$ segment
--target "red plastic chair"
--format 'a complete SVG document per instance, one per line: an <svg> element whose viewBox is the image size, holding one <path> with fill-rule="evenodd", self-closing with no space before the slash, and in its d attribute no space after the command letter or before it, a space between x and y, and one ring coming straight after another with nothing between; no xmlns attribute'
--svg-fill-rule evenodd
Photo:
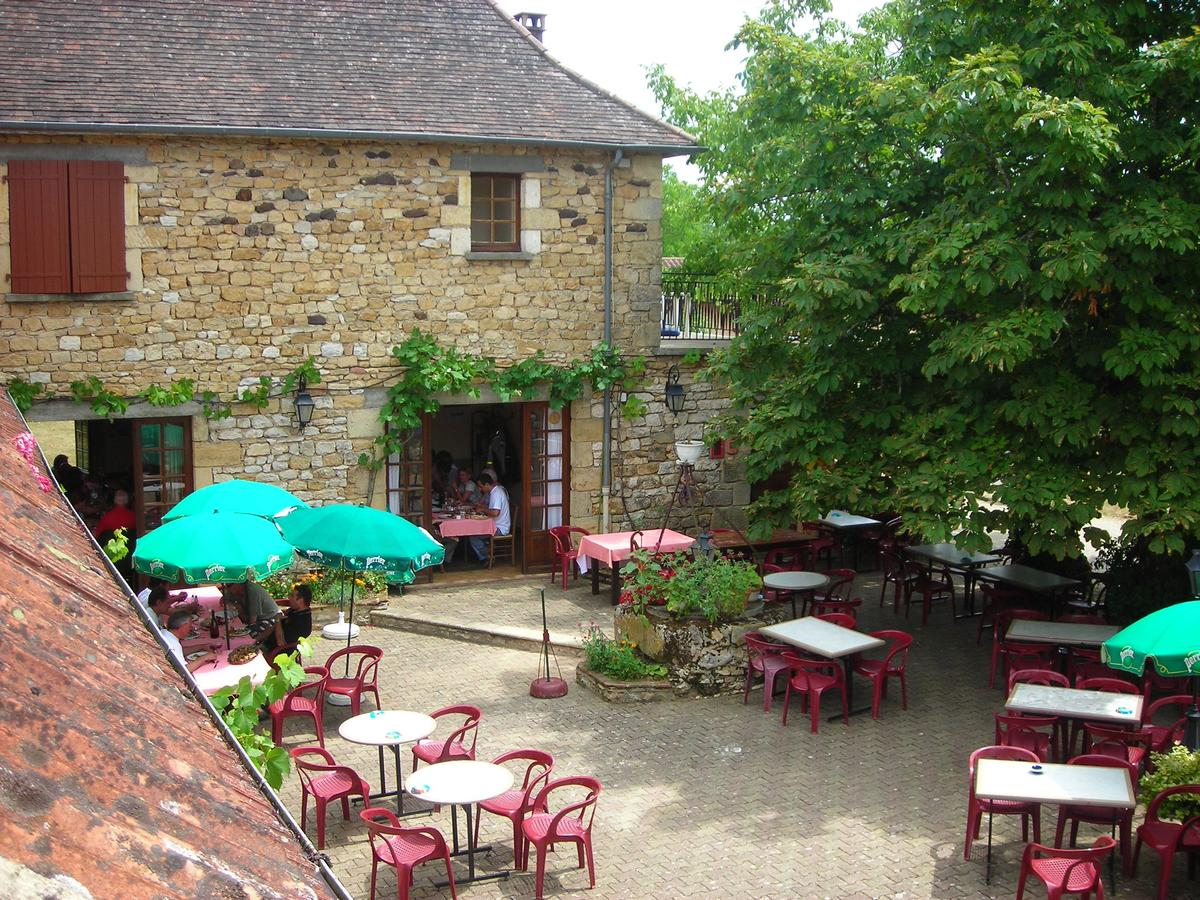
<svg viewBox="0 0 1200 900"><path fill-rule="evenodd" d="M907 596L909 587L913 579L907 573L904 561L898 553L890 550L882 550L880 557L882 572L882 580L879 607L883 607L886 599L886 595L889 584L894 586L893 607L893 612L898 614L900 609L903 598Z"/></svg>
<svg viewBox="0 0 1200 900"><path fill-rule="evenodd" d="M811 565L817 565L823 555L827 565L832 565L832 550L837 544L836 539L828 532L827 527L818 521L802 521L801 529L808 532L815 532L819 534L818 538L808 541L806 545Z"/></svg>
<svg viewBox="0 0 1200 900"><path fill-rule="evenodd" d="M792 546L768 549L764 557L764 564L778 567L778 571L799 570L807 570L810 565L810 552L802 545L794 545Z"/></svg>
<svg viewBox="0 0 1200 900"><path fill-rule="evenodd" d="M1014 714L995 713L995 733L994 744L1002 746L1019 747L1035 754L1042 763L1049 762L1053 755L1054 737L1058 734L1059 720L1057 716L1033 716Z"/></svg>
<svg viewBox="0 0 1200 900"><path fill-rule="evenodd" d="M1031 669L1038 670L1052 670L1056 660L1056 650L1054 646L1045 644L1005 642L1001 649L1004 668L1003 674L1006 684L1014 671Z"/></svg>
<svg viewBox="0 0 1200 900"><path fill-rule="evenodd" d="M1142 772L1147 761L1152 741L1152 735L1145 731L1133 731L1114 726L1091 722L1082 722L1083 738L1082 753L1109 756L1134 766L1138 772Z"/></svg>
<svg viewBox="0 0 1200 900"><path fill-rule="evenodd" d="M359 816L367 825L372 854L371 900L375 899L377 870L379 862L396 868L399 900L406 900L410 895L414 867L423 863L441 857L445 864L452 898L457 898L449 850L441 832L433 827L406 828L401 826L397 818L387 809L372 807L362 811Z"/></svg>
<svg viewBox="0 0 1200 900"><path fill-rule="evenodd" d="M574 526L559 526L548 529L554 543L556 562L556 568L561 570L561 585L563 590L567 589L568 570L572 570L573 580L578 578L578 570L570 565L578 558L578 542L572 535L586 536L592 534L586 529ZM550 579L552 583L555 579L555 572L552 568Z"/></svg>
<svg viewBox="0 0 1200 900"><path fill-rule="evenodd" d="M1048 900L1057 900L1065 894L1083 894L1089 897L1092 891L1096 892L1097 900L1104 900L1104 891L1101 876L1101 862L1113 849L1115 841L1106 835L1098 838L1089 849L1069 850L1044 846L1038 843L1029 843L1024 852L1018 884L1017 900L1022 900L1027 876L1032 874L1045 884L1048 892Z"/></svg>
<svg viewBox="0 0 1200 900"><path fill-rule="evenodd" d="M1186 722L1186 712L1191 708L1192 702L1191 696L1187 694L1176 694L1155 700L1143 709L1143 730L1152 734L1151 749L1156 752L1167 752L1180 730L1180 725ZM1180 715L1167 725L1155 724L1154 720L1160 710L1177 707Z"/></svg>
<svg viewBox="0 0 1200 900"><path fill-rule="evenodd" d="M337 651L326 660L326 666L331 674L326 683L326 694L336 694L347 696L350 700L352 715L358 715L361 710L361 699L364 694L370 693L374 695L377 708L382 708L378 688L378 667L383 655L383 649L367 645L354 645ZM338 675L339 670L343 672L350 671L350 675ZM342 660L349 657L349 668ZM355 665L354 656L360 657Z"/></svg>
<svg viewBox="0 0 1200 900"><path fill-rule="evenodd" d="M595 887L595 871L591 835L597 801L602 786L597 779L584 775L553 780L544 786L531 803L535 811L522 824L525 857L521 868L527 868L530 843L536 848L536 900L542 900L547 851L552 845L560 843L575 843L578 850L578 867L587 866L590 889ZM583 799L567 804L556 812L550 812L550 798L553 793L572 787L581 788L586 792Z"/></svg>
<svg viewBox="0 0 1200 900"><path fill-rule="evenodd" d="M862 602L861 598L855 598L851 600L827 600L819 599L814 601L808 614L820 618L828 614L839 614L847 617L853 622L857 622L857 615ZM854 628L853 624L845 627Z"/></svg>
<svg viewBox="0 0 1200 900"><path fill-rule="evenodd" d="M1075 689L1137 695L1141 693L1137 686L1120 678L1112 677L1090 677L1080 676L1075 679Z"/></svg>
<svg viewBox="0 0 1200 900"><path fill-rule="evenodd" d="M911 608L913 594L920 594L922 609L922 625L926 625L935 599L949 600L953 617L956 616L955 596L953 584L947 569L935 570L932 574L925 565L911 561L904 564L904 577L908 582L905 603L905 614L906 619Z"/></svg>
<svg viewBox="0 0 1200 900"><path fill-rule="evenodd" d="M787 646L770 641L758 632L747 632L744 636L747 649L747 663L743 702L747 704L753 678L757 674L763 677L764 700L763 704L764 712L769 712L775 690L776 680L781 673L786 679L790 672L790 667L781 654L787 650Z"/></svg>
<svg viewBox="0 0 1200 900"><path fill-rule="evenodd" d="M997 671L1004 660L1006 649L1009 645L1005 638L1009 627L1013 619L1026 619L1038 621L1047 621L1049 616L1039 611L1022 608L1005 608L996 611L993 623L993 634L990 669L989 674L989 688L994 688Z"/></svg>
<svg viewBox="0 0 1200 900"><path fill-rule="evenodd" d="M1159 819L1158 812L1161 803L1168 798L1180 794L1192 794L1200 796L1200 784L1187 784L1166 788L1154 797L1147 810L1144 823L1137 829L1137 838L1133 860L1133 868L1135 872L1143 843L1159 855L1161 868L1156 900L1166 900L1175 853L1180 850L1200 852L1200 816L1195 816L1181 822Z"/></svg>
<svg viewBox="0 0 1200 900"><path fill-rule="evenodd" d="M475 748L482 712L478 707L467 705L454 705L437 710L429 714L432 718L437 719L448 716L463 716L463 722L444 740L422 739L415 744L412 751L413 759L413 770L417 768L419 760L431 764L455 760L475 760Z"/></svg>
<svg viewBox="0 0 1200 900"><path fill-rule="evenodd" d="M325 846L326 807L330 801L340 800L344 819L350 821L349 797L360 796L365 804L370 796L370 785L350 767L337 764L332 755L322 747L312 746L301 746L291 749L290 754L300 779L302 790L302 810L301 829L306 830L307 809L309 797L315 798L315 813L317 820L317 849L322 850Z"/></svg>
<svg viewBox="0 0 1200 900"><path fill-rule="evenodd" d="M821 693L833 689L841 691L844 722L849 725L849 710L844 671L840 663L832 660L819 660L802 658L788 651L782 655L791 670L783 706L782 725L786 727L789 704L793 691L803 692L809 706L812 734L819 731L819 710Z"/></svg>
<svg viewBox="0 0 1200 900"><path fill-rule="evenodd" d="M527 815L535 811L532 802L538 791L547 783L554 764L554 758L550 753L533 749L523 749L506 752L492 760L493 764L501 765L510 761L528 761L527 766L518 787L511 789L503 794L476 804L474 831L474 843L478 846L481 810L509 819L513 828L514 864L517 868L525 868L527 855L524 851L524 839L522 824Z"/></svg>
<svg viewBox="0 0 1200 900"><path fill-rule="evenodd" d="M815 592L809 595L813 605L821 604L827 607L827 611L839 611L831 605L837 603L856 603L849 597L857 574L855 570L844 568L827 569L823 574L829 577L830 581L822 594L818 596ZM802 615L809 615L809 601L806 601ZM861 605L861 600L856 600L857 604Z"/></svg>
<svg viewBox="0 0 1200 900"><path fill-rule="evenodd" d="M1022 591L998 585L988 581L978 581L978 589L982 598L982 607L977 630L977 646L985 629L990 627L995 634L998 616L1008 610L1019 611L1015 609L1029 600L1029 595ZM1006 632L1009 618L1000 632L1001 639ZM1047 618L1046 614L1036 613L1042 620ZM1020 608L1019 612L1028 613L1033 611ZM1030 615L1021 615L1020 618L1030 618Z"/></svg>
<svg viewBox="0 0 1200 900"><path fill-rule="evenodd" d="M1010 693L1014 686L1019 683L1066 688L1070 688L1070 682L1066 676L1054 670L1037 668L1031 669L1018 669L1011 672L1008 677L1007 684Z"/></svg>
<svg viewBox="0 0 1200 900"><path fill-rule="evenodd" d="M284 720L293 717L309 717L313 720L318 742L323 748L323 708L328 672L328 668L317 666L304 667L304 673L315 677L300 684L293 688L283 697L269 705L273 742L278 746L282 746Z"/></svg>
<svg viewBox="0 0 1200 900"><path fill-rule="evenodd" d="M881 700L886 695L888 678L895 678L899 681L902 698L902 709L907 710L907 697L905 672L908 651L913 641L912 636L900 630L882 630L871 632L871 636L889 641L890 645L882 658L861 657L853 664L853 671L869 679L872 683L872 719L878 719Z"/></svg>
<svg viewBox="0 0 1200 900"><path fill-rule="evenodd" d="M970 860L972 842L979 839L983 814L1000 815L1020 815L1023 841L1028 841L1031 821L1034 841L1040 841L1040 803L978 798L975 793L975 775L977 762L982 759L1014 760L1035 763L1040 761L1036 754L1023 748L1007 746L987 746L975 751L969 756L967 816L964 850L964 860Z"/></svg>
<svg viewBox="0 0 1200 900"><path fill-rule="evenodd" d="M852 630L856 628L857 621L854 615L850 612L822 612L815 615L815 618Z"/></svg>
<svg viewBox="0 0 1200 900"><path fill-rule="evenodd" d="M1132 873L1131 843L1133 808L1126 809L1069 804L1061 804L1055 838L1056 846L1063 847L1063 834L1067 821L1071 822L1069 847L1075 848L1079 823L1084 822L1102 825L1117 829L1120 837L1120 848L1123 870L1127 875ZM1068 760L1068 765L1086 765L1116 768L1123 768L1128 772L1135 794L1137 790L1138 774L1136 767L1122 760L1101 754L1084 754Z"/></svg>

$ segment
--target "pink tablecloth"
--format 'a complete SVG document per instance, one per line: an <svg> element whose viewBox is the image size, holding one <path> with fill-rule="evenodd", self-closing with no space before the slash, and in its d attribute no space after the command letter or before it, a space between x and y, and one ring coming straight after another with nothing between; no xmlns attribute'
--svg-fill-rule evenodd
<svg viewBox="0 0 1200 900"><path fill-rule="evenodd" d="M229 651L222 649L215 655L215 662L200 662L193 671L193 675L198 685L206 695L212 695L222 688L236 685L242 677L248 676L253 684L261 684L271 671L262 653L257 654L253 660L241 665L231 665L228 660Z"/></svg>
<svg viewBox="0 0 1200 900"><path fill-rule="evenodd" d="M171 598L177 601L182 599L199 601L203 614L222 610L222 597L220 589L216 586L208 586L191 586L171 593ZM187 598L182 598L185 593Z"/></svg>
<svg viewBox="0 0 1200 900"><path fill-rule="evenodd" d="M490 536L495 534L496 527L494 518L489 517L480 519L465 518L461 519L452 518L442 519L438 524L441 535L445 538L455 538L467 536Z"/></svg>
<svg viewBox="0 0 1200 900"><path fill-rule="evenodd" d="M586 573L590 567L589 559L610 565L628 558L631 552L630 538L637 532L625 532L589 535L583 537L579 544L577 562L581 572ZM637 545L642 548L664 552L672 552L687 549L693 545L695 539L673 530L647 529L639 535Z"/></svg>

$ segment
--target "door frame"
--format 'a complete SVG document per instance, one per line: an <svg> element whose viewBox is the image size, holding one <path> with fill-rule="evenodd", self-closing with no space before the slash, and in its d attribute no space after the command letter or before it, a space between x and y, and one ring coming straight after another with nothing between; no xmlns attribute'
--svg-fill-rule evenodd
<svg viewBox="0 0 1200 900"><path fill-rule="evenodd" d="M195 490L195 474L193 465L192 426L191 417L155 417L131 419L131 450L133 458L133 472L132 497L135 519L136 537L146 534L146 509L144 487L144 475L140 426L147 424L165 425L170 424L181 424L184 432L183 445L183 463L184 491L182 497L186 497Z"/></svg>
<svg viewBox="0 0 1200 900"><path fill-rule="evenodd" d="M570 485L571 475L570 452L570 418L569 407L565 405L559 409L550 409L548 401L529 401L521 403L522 441L522 466L523 470L521 505L519 516L521 531L521 571L525 574L535 571L548 571L554 568L555 556L548 529L533 531L531 527L532 519L533 450L532 441L531 413L539 408L543 411L547 419L554 414L561 415L562 419L562 471L561 475L562 493L561 505L562 515L561 525L570 525Z"/></svg>

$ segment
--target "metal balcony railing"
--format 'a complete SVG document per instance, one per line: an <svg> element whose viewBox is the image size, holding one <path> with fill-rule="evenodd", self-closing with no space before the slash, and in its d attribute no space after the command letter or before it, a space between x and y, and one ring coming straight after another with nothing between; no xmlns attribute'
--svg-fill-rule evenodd
<svg viewBox="0 0 1200 900"><path fill-rule="evenodd" d="M722 290L714 277L700 274L663 272L662 279L660 341L698 341L727 340L737 336L739 332L738 320L742 304L741 299Z"/></svg>

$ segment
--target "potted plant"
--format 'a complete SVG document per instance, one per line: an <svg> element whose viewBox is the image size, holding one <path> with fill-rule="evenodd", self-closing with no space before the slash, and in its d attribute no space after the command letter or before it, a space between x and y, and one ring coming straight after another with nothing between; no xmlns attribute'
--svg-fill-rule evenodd
<svg viewBox="0 0 1200 900"><path fill-rule="evenodd" d="M744 612L751 595L757 594L762 582L755 566L748 561L717 555L710 556L700 555L675 571L674 576L665 583L666 609L674 616L700 615L711 624L736 618Z"/></svg>
<svg viewBox="0 0 1200 900"><path fill-rule="evenodd" d="M693 440L683 440L675 442L675 450L679 463L686 465L694 465L702 456L706 448L704 441L692 439Z"/></svg>

